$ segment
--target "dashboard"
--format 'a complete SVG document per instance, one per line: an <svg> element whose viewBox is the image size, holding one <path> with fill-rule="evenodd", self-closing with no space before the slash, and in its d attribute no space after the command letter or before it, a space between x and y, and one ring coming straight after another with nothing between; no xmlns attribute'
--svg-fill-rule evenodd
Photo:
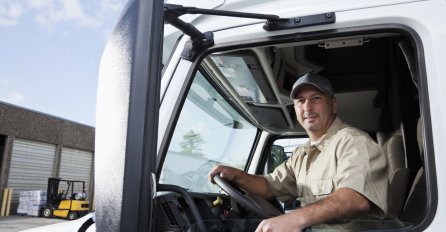
<svg viewBox="0 0 446 232"><path fill-rule="evenodd" d="M157 227L156 231L183 231L188 228L196 222L190 206L183 195L171 192L160 195L157 197L155 205L156 215L159 215L159 218L156 218L157 224L156 222ZM230 202L229 198L227 197L216 194L202 195L204 194L191 194L193 200L200 214L204 220L220 219L220 215L223 214L226 205L221 204L216 206L213 205L213 201L217 199L217 197L224 197L223 202Z"/></svg>

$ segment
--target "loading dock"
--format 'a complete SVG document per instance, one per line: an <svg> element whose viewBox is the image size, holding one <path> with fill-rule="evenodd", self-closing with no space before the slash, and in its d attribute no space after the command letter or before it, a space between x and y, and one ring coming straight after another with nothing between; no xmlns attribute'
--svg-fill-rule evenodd
<svg viewBox="0 0 446 232"><path fill-rule="evenodd" d="M81 180L86 182L86 190L88 195L88 199L93 200L93 182L94 138L95 130L93 127L9 104L0 101L0 200L3 194L4 189L8 187L13 189L10 214L12 215L16 214L19 201L19 197L20 191L41 190L47 190L47 181L49 177L56 177Z"/></svg>

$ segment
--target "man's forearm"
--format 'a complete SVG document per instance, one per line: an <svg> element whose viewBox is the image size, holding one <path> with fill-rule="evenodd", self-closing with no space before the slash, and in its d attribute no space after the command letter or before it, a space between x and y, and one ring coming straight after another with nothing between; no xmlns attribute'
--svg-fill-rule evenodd
<svg viewBox="0 0 446 232"><path fill-rule="evenodd" d="M282 232L287 231L301 231L306 228L317 224L337 219L358 217L368 212L370 208L370 203L365 197L353 190L345 188L343 188L336 191L326 198L308 205L286 214L273 218L262 221L255 232L274 231Z"/></svg>
<svg viewBox="0 0 446 232"><path fill-rule="evenodd" d="M250 193L253 193L263 198L268 199L272 199L274 196L270 190L267 183L266 179L262 176L253 175L245 173L246 172L241 172L240 175L235 178L235 183L246 191Z"/></svg>
<svg viewBox="0 0 446 232"><path fill-rule="evenodd" d="M368 212L370 208L370 204L368 200L363 196L357 192L351 189L346 188L342 188L334 192L328 197L321 200L308 205L293 212L296 218L302 226L301 228L305 228L309 226L337 219L348 218L352 218L357 217L364 214Z"/></svg>

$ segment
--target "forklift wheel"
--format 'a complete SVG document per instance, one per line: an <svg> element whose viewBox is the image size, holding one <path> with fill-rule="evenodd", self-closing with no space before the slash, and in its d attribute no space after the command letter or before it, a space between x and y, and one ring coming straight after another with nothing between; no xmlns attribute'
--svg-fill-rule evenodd
<svg viewBox="0 0 446 232"><path fill-rule="evenodd" d="M78 218L78 216L76 212L70 211L67 217L69 221L70 220L74 220Z"/></svg>
<svg viewBox="0 0 446 232"><path fill-rule="evenodd" d="M47 218L49 218L53 216L53 209L48 207L46 208L44 208L43 212L43 216Z"/></svg>

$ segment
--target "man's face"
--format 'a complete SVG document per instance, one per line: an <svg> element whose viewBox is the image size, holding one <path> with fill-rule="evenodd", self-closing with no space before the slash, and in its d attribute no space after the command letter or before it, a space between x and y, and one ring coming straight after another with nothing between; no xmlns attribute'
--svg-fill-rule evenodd
<svg viewBox="0 0 446 232"><path fill-rule="evenodd" d="M293 100L294 104L294 108L299 122L306 131L313 134L317 136L321 136L326 133L331 124L335 117L337 110L337 104L336 99L330 96L325 94L315 87L310 85L301 87L300 91L298 91Z"/></svg>

